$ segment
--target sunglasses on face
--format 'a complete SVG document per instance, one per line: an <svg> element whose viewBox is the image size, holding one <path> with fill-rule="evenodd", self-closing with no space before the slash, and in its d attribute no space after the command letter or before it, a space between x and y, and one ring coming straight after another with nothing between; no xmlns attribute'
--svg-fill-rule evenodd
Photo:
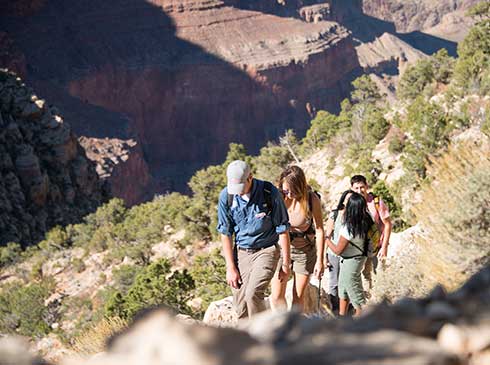
<svg viewBox="0 0 490 365"><path fill-rule="evenodd" d="M293 196L295 195L293 191L292 193L292 191L283 189L282 192L285 196L289 195Z"/></svg>

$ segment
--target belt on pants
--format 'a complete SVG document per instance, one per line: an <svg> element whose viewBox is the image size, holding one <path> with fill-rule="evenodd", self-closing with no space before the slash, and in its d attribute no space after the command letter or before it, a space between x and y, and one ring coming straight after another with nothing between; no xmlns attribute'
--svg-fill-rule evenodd
<svg viewBox="0 0 490 365"><path fill-rule="evenodd" d="M237 245L238 250L243 251L249 253L255 253L264 249L266 249L274 246L277 247L277 244L274 244L269 246L258 248L245 248L238 246Z"/></svg>

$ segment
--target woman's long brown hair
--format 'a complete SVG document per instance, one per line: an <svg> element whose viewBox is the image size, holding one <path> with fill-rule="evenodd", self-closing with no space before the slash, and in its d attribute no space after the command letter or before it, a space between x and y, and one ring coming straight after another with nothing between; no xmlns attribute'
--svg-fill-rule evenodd
<svg viewBox="0 0 490 365"><path fill-rule="evenodd" d="M295 198L300 204L301 209L305 215L309 215L308 192L309 189L304 172L300 167L294 165L286 168L281 174L279 178L278 185L279 190L282 192L282 188L284 181L288 184Z"/></svg>

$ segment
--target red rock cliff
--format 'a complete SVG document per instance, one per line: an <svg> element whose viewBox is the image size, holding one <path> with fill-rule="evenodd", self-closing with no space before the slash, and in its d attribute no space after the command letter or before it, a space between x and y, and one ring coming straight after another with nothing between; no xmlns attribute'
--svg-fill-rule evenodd
<svg viewBox="0 0 490 365"><path fill-rule="evenodd" d="M394 0L363 0L363 9L366 14L381 19L395 23L397 31L402 32L408 32L427 29L437 25L441 22L444 15L457 10L466 10L473 5L481 1L479 0L454 0L450 1L442 0L422 0L416 1Z"/></svg>
<svg viewBox="0 0 490 365"><path fill-rule="evenodd" d="M258 7L247 1L162 0L149 2L141 0L82 1L67 6L62 0L51 0L34 16L24 19L22 23L11 18L5 18L8 29L22 49L30 66L28 76L37 87L54 97L63 110L75 117L74 130L89 137L133 138L140 144L151 174L158 179L160 189L183 190L187 179L199 167L223 161L229 142L243 142L251 153L256 152L267 140L275 138L289 128L294 128L301 134L307 127L310 119L305 104L334 111L348 93L353 73L359 71L359 65L349 33L336 23L312 17L308 23L283 11L276 1L265 2ZM113 126L105 134L100 131L109 124Z"/></svg>

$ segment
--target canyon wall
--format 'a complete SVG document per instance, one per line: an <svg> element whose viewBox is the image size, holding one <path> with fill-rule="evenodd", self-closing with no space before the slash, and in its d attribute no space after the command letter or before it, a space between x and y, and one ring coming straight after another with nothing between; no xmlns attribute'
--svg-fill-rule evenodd
<svg viewBox="0 0 490 365"><path fill-rule="evenodd" d="M409 32L428 29L437 25L443 21L443 18L446 14L457 11L464 11L481 0L440 0L436 1L432 0L363 0L363 9L366 14L395 24L397 31L402 32Z"/></svg>
<svg viewBox="0 0 490 365"><path fill-rule="evenodd" d="M8 44L7 56L0 54L0 65L16 68L27 77L28 82L55 104L70 121L76 133L87 138L135 141L139 147L127 150L138 155L124 176L135 174L133 182L143 190L139 193L124 191L124 183L112 190L133 203L155 193L175 190L187 192L186 182L197 169L223 161L230 142L244 143L249 153L257 153L260 147L292 127L301 137L318 108L337 112L341 100L349 95L352 80L363 72L355 47L372 42L386 33L395 35L417 49L429 54L445 46L454 55L457 43L416 31L403 36L397 30L408 31L435 24L445 13L468 6L473 0L437 1L432 10L427 0L404 2L381 0L164 0L88 0L67 5L64 0L24 1L13 4L4 1L0 6L0 44ZM122 160L116 170L124 170L126 163ZM431 18L422 24L424 16Z"/></svg>
<svg viewBox="0 0 490 365"><path fill-rule="evenodd" d="M8 242L19 242L25 245L40 241L47 230L55 225L64 225L78 221L86 214L93 211L106 199L107 195L95 171L95 165L86 158L84 150L78 143L70 127L59 114L56 108L49 106L45 100L41 99L14 74L0 70L0 246Z"/></svg>
<svg viewBox="0 0 490 365"><path fill-rule="evenodd" d="M169 190L186 191L186 182L196 169L223 161L230 142L244 143L250 153L257 153L261 146L293 127L300 135L306 130L315 108L336 111L340 102L350 91L350 81L361 72L349 32L338 24L309 16L309 22L302 20L295 4L283 5L276 1L175 1L113 0L104 2L86 1L68 6L62 0L49 0L36 14L26 17L10 15L1 18L6 30L25 55L28 81L58 105L63 112L73 118L73 128L78 134L93 138L112 138L137 141L153 181L147 187L162 192ZM315 6L323 2L311 1L307 5Z"/></svg>

